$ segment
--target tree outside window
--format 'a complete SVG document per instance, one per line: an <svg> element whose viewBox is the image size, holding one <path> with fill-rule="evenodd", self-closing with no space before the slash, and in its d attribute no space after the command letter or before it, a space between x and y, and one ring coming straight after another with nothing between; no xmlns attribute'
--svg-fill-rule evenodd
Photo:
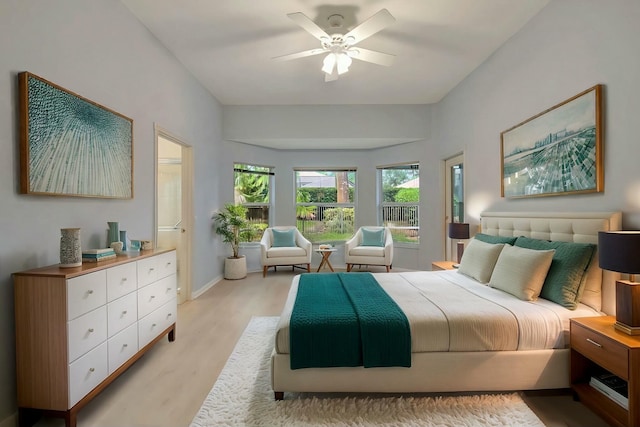
<svg viewBox="0 0 640 427"><path fill-rule="evenodd" d="M269 225L270 221L269 217L271 204L271 191L273 171L270 167L246 164L234 164L234 198L235 204L247 207L247 219L251 225L257 232L252 241L260 241L264 231Z"/></svg>

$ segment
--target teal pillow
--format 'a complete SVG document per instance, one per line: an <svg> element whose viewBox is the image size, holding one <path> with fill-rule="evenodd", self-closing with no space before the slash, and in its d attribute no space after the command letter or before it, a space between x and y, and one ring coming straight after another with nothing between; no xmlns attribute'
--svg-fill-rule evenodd
<svg viewBox="0 0 640 427"><path fill-rule="evenodd" d="M497 244L506 244L513 245L517 238L515 237L495 236L481 233L477 233L474 237L475 238L486 243Z"/></svg>
<svg viewBox="0 0 640 427"><path fill-rule="evenodd" d="M384 234L385 230L383 229L375 230L371 230L364 228L362 230L362 241L361 246L375 246L384 247Z"/></svg>
<svg viewBox="0 0 640 427"><path fill-rule="evenodd" d="M273 237L272 247L296 247L295 238L295 229L284 230L280 230L272 229L272 233Z"/></svg>
<svg viewBox="0 0 640 427"><path fill-rule="evenodd" d="M518 237L516 241L515 246L538 250L555 249L555 253L541 292L539 296L572 310L576 309L585 282L583 278L589 266L595 250L595 244L549 241L541 240L524 237Z"/></svg>

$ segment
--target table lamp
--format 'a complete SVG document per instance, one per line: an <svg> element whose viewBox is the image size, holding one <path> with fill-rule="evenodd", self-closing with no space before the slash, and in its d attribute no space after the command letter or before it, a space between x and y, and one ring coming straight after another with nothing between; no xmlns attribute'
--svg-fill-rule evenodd
<svg viewBox="0 0 640 427"><path fill-rule="evenodd" d="M457 262L460 263L464 250L464 242L460 241L463 239L469 239L469 223L449 223L448 230L448 234L449 238L458 240L457 245Z"/></svg>
<svg viewBox="0 0 640 427"><path fill-rule="evenodd" d="M602 269L629 274L629 281L623 280L616 281L616 319L615 328L630 335L640 335L640 283L635 282L634 274L640 274L640 231L610 231L598 233L599 264Z"/></svg>

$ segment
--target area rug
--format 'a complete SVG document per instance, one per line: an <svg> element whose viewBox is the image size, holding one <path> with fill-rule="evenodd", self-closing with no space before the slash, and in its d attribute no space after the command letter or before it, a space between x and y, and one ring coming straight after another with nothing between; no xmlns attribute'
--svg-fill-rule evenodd
<svg viewBox="0 0 640 427"><path fill-rule="evenodd" d="M225 365L219 377L191 423L191 427L234 426L292 426L319 426L326 427L349 426L517 426L529 426L544 427L544 425L528 407L517 393L433 397L420 395L391 396L387 395L355 395L296 393L285 393L285 401L275 401L270 384L270 357L273 347L277 317L253 317Z"/></svg>

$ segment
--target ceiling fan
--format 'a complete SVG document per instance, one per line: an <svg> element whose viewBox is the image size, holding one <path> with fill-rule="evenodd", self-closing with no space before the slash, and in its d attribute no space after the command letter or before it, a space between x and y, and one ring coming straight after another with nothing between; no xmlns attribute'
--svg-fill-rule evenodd
<svg viewBox="0 0 640 427"><path fill-rule="evenodd" d="M359 60L385 66L391 65L395 57L394 55L357 47L356 44L378 32L394 22L395 18L386 9L382 9L362 23L346 33L343 27L343 16L339 14L334 14L328 17L329 27L326 32L313 21L301 12L287 14L287 16L321 42L321 47L296 53L275 57L274 60L284 61L322 54L328 54L324 57L322 70L325 74L325 82L337 80L340 75L348 71L353 59Z"/></svg>

